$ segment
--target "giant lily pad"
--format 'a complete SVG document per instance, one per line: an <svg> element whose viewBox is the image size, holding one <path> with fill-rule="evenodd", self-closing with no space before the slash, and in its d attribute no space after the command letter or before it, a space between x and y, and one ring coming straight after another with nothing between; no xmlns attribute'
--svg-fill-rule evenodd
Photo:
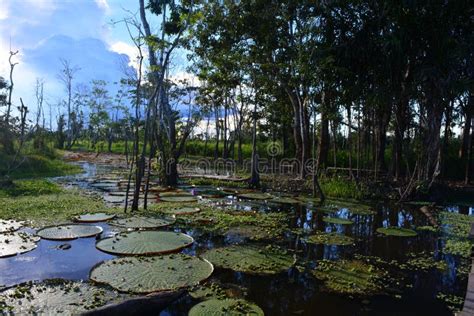
<svg viewBox="0 0 474 316"><path fill-rule="evenodd" d="M300 202L299 200L289 197L276 197L270 200L270 202L272 202L284 204L299 204Z"/></svg>
<svg viewBox="0 0 474 316"><path fill-rule="evenodd" d="M40 315L77 315L111 303L117 303L127 298L124 294L120 294L115 291L107 290L99 287L93 286L87 283L56 279L54 280L47 280L40 283L33 283L31 282L13 287L0 293L0 308L5 312L20 315L29 314Z"/></svg>
<svg viewBox="0 0 474 316"><path fill-rule="evenodd" d="M260 193L250 192L252 193L247 193L239 194L238 197L241 198L249 199L262 200L266 200L274 198L274 197L269 194L265 193Z"/></svg>
<svg viewBox="0 0 474 316"><path fill-rule="evenodd" d="M354 294L361 295L367 295L379 293L385 286L383 283L386 276L387 276L387 272L379 269L372 265L358 260L339 260L337 261L321 260L315 270L313 270L313 275L317 278L324 281L324 283L327 289L333 292L352 295Z"/></svg>
<svg viewBox="0 0 474 316"><path fill-rule="evenodd" d="M170 196L160 197L160 200L166 202L193 202L197 201L196 197L192 196L182 195L179 195L175 196Z"/></svg>
<svg viewBox="0 0 474 316"><path fill-rule="evenodd" d="M213 272L213 266L208 261L182 254L174 254L172 255L150 257L124 257L106 261L93 268L90 274L90 279L99 283L105 283L120 291L141 294L163 291L171 291L196 285L200 282L208 278Z"/></svg>
<svg viewBox="0 0 474 316"><path fill-rule="evenodd" d="M323 217L323 221L328 223L337 224L348 225L353 224L353 221L348 219L332 217Z"/></svg>
<svg viewBox="0 0 474 316"><path fill-rule="evenodd" d="M28 252L36 248L39 238L26 233L17 232L10 233L0 234L0 257L6 257Z"/></svg>
<svg viewBox="0 0 474 316"><path fill-rule="evenodd" d="M332 232L330 233L316 231L313 235L309 236L307 240L308 243L322 244L329 245L352 245L354 242L353 238L340 234Z"/></svg>
<svg viewBox="0 0 474 316"><path fill-rule="evenodd" d="M14 220L1 220L0 218L0 233L11 232L15 231L19 229L23 226L23 222L18 221Z"/></svg>
<svg viewBox="0 0 474 316"><path fill-rule="evenodd" d="M417 236L417 232L413 230L399 227L380 227L382 228L377 228L377 232L388 236L407 237L412 237Z"/></svg>
<svg viewBox="0 0 474 316"><path fill-rule="evenodd" d="M92 237L99 234L104 230L98 226L85 225L79 224L77 225L63 225L48 227L41 229L37 231L37 235L44 239L55 240L70 240L79 238Z"/></svg>
<svg viewBox="0 0 474 316"><path fill-rule="evenodd" d="M116 235L114 237L103 239L97 242L96 247L100 250L109 253L121 255L152 255L176 252L190 245L194 242L193 238L185 234L166 231L135 231L133 232L127 232Z"/></svg>
<svg viewBox="0 0 474 316"><path fill-rule="evenodd" d="M271 247L246 246L240 245L234 245L226 247L211 249L201 255L207 259L218 267L230 269L241 272L252 274L275 274L283 272L289 269L294 263L294 258L285 251Z"/></svg>
<svg viewBox="0 0 474 316"><path fill-rule="evenodd" d="M168 197L185 196L192 196L192 194L188 192L180 190L176 191L171 191L163 192L159 193L160 198L164 197Z"/></svg>
<svg viewBox="0 0 474 316"><path fill-rule="evenodd" d="M263 316L264 314L263 310L258 306L254 304L244 300L240 299L225 299L221 300L217 299L210 299L197 304L189 310L188 316L209 316L228 315L232 316L237 315L248 315Z"/></svg>
<svg viewBox="0 0 474 316"><path fill-rule="evenodd" d="M197 213L201 211L201 209L200 208L192 207L183 207L179 208L175 208L162 210L162 212L169 214L176 215L187 215Z"/></svg>
<svg viewBox="0 0 474 316"><path fill-rule="evenodd" d="M132 229L153 229L168 226L174 223L176 219L170 218L160 218L152 217L134 216L127 218L121 219L117 219L110 222L111 225Z"/></svg>
<svg viewBox="0 0 474 316"><path fill-rule="evenodd" d="M75 220L78 222L90 223L107 221L114 218L116 216L115 214L97 213L88 213L86 214L80 215L75 217Z"/></svg>

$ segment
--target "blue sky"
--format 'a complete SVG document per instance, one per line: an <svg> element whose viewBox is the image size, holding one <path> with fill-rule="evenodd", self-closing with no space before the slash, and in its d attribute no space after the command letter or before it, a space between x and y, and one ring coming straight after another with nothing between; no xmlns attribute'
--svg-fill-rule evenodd
<svg viewBox="0 0 474 316"><path fill-rule="evenodd" d="M35 104L34 89L36 78L42 78L45 82L45 101L55 105L64 95L64 90L57 77L60 67L60 58L69 59L72 65L77 65L80 69L77 73L76 84L89 82L94 79L102 79L110 82L119 81L124 75L124 67L131 65L136 55L136 51L125 28L119 24L113 25L110 21L118 21L128 15L127 11L138 12L138 0L0 0L0 76L7 78L9 73L8 59L10 48L14 51L20 50L14 61L19 63L15 68L14 75L15 88L12 102L17 105L21 96L34 114ZM178 51L173 72L178 77L186 76L184 53ZM154 20L150 17L152 28Z"/></svg>

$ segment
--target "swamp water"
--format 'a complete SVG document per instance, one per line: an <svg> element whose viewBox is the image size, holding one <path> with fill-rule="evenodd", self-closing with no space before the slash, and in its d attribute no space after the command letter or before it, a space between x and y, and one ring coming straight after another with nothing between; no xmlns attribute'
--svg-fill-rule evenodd
<svg viewBox="0 0 474 316"><path fill-rule="evenodd" d="M460 308L467 287L467 272L470 268L470 259L445 252L446 240L432 228L429 218L420 209L419 205L398 206L382 203L371 205L370 209L349 203L339 202L340 207L320 208L310 202L293 204L291 199L277 201L243 199L226 191L221 198L214 197L194 204L198 207L206 203L212 207L214 212L257 217L261 214L278 214L282 227L273 227L269 230L282 228L278 234L262 233L263 229L244 229L232 222L225 222L219 231L207 229L206 225L187 225L186 219L162 230L172 230L190 235L195 240L192 246L184 249L181 253L199 256L210 250L229 245L259 245L260 249L270 246L277 246L297 260L293 267L280 273L269 275L256 275L252 273L236 271L217 267L206 283L216 284L232 297L243 298L258 305L268 315L452 315L452 307ZM87 280L91 269L98 263L117 257L98 250L95 246L96 238L81 238L71 241L59 241L41 240L35 250L12 257L0 259L0 285L7 287L27 281L60 278L72 280ZM110 180L111 167L84 163L84 175L65 177L55 180L66 186L77 187L92 195L107 196L121 196L122 186ZM190 309L201 300L185 295L161 311L160 315L186 315ZM382 227L396 227L415 228L417 235L410 237L388 236L376 230ZM182 186L182 190L197 195L215 192L215 188ZM461 213L471 215L473 207L451 205L443 210L456 214ZM117 227L102 223L94 223L104 229L98 238L118 233ZM315 238L317 243L310 242L316 232L338 233ZM341 235L349 236L347 244L333 239ZM335 270L331 263L337 262L341 268ZM109 203L119 205L120 198ZM30 232L35 230L23 229Z"/></svg>

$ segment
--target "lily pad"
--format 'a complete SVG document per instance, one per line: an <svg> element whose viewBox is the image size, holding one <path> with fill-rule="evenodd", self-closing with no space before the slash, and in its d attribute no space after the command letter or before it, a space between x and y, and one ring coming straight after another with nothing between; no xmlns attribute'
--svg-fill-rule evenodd
<svg viewBox="0 0 474 316"><path fill-rule="evenodd" d="M134 216L127 218L121 219L117 219L110 222L111 225L132 229L153 229L168 226L174 223L176 219L170 218L144 217L142 216Z"/></svg>
<svg viewBox="0 0 474 316"><path fill-rule="evenodd" d="M270 200L272 202L284 204L297 204L302 203L298 200L290 197L276 197Z"/></svg>
<svg viewBox="0 0 474 316"><path fill-rule="evenodd" d="M37 235L44 239L55 240L70 240L79 238L92 237L102 233L103 229L98 226L85 225L79 224L74 224L70 225L63 225L48 227L41 229L37 231Z"/></svg>
<svg viewBox="0 0 474 316"><path fill-rule="evenodd" d="M417 232L413 230L399 227L380 227L382 228L377 228L377 232L388 236L407 237L413 237L417 236Z"/></svg>
<svg viewBox="0 0 474 316"><path fill-rule="evenodd" d="M260 193L250 192L252 193L247 193L239 194L238 197L240 198L251 199L260 200L264 200L273 199L274 197L269 194L265 193Z"/></svg>
<svg viewBox="0 0 474 316"><path fill-rule="evenodd" d="M0 293L0 302L4 301L3 311L7 311L13 314L24 315L24 314L45 315L75 315L83 313L108 304L118 303L129 297L113 291L98 287L82 282L55 279L53 280L46 280L40 283L35 283L31 282L13 287ZM1 308L3 303L0 303Z"/></svg>
<svg viewBox="0 0 474 316"><path fill-rule="evenodd" d="M239 299L225 299L221 300L217 299L211 299L197 304L189 310L188 316L201 316L216 315L214 316L223 315L248 315L263 316L264 314L263 310L258 306L245 300Z"/></svg>
<svg viewBox="0 0 474 316"><path fill-rule="evenodd" d="M160 200L166 202L193 202L197 201L197 198L193 196L181 195L179 196L170 196L160 197Z"/></svg>
<svg viewBox="0 0 474 316"><path fill-rule="evenodd" d="M162 210L162 212L169 214L176 215L187 215L197 213L201 211L201 209L200 208L192 207L183 207L179 208L175 208Z"/></svg>
<svg viewBox="0 0 474 316"><path fill-rule="evenodd" d="M352 245L354 242L353 238L340 234L332 232L330 233L316 231L313 235L309 236L307 240L308 243L320 244L331 245Z"/></svg>
<svg viewBox="0 0 474 316"><path fill-rule="evenodd" d="M0 258L3 257L16 256L14 255L25 253L35 249L39 240L39 238L26 233L17 232L10 233L0 234Z"/></svg>
<svg viewBox="0 0 474 316"><path fill-rule="evenodd" d="M272 247L262 247L245 245L234 245L226 247L211 249L201 255L205 258L217 266L223 268L231 269L237 271L252 274L277 274L288 270L294 263L294 258L285 251Z"/></svg>
<svg viewBox="0 0 474 316"><path fill-rule="evenodd" d="M97 213L89 213L81 215L75 217L76 222L83 222L87 223L100 222L107 221L114 218L116 216L115 214Z"/></svg>
<svg viewBox="0 0 474 316"><path fill-rule="evenodd" d="M189 246L194 242L193 238L185 234L166 231L136 231L132 232L127 232L116 235L114 237L103 239L97 242L96 246L98 249L108 253L120 255L153 255L177 252L184 248Z"/></svg>
<svg viewBox="0 0 474 316"><path fill-rule="evenodd" d="M182 254L175 254L171 255L150 257L124 257L106 261L93 268L90 274L90 279L95 282L108 284L119 291L141 294L164 291L172 291L187 287L193 286L208 278L213 273L213 265L207 261L194 257Z"/></svg>
<svg viewBox="0 0 474 316"><path fill-rule="evenodd" d="M332 217L323 217L323 221L327 223L337 224L348 225L353 224L353 221L348 219Z"/></svg>
<svg viewBox="0 0 474 316"><path fill-rule="evenodd" d="M11 232L15 231L23 227L24 222L13 220L1 220L0 218L0 233Z"/></svg>

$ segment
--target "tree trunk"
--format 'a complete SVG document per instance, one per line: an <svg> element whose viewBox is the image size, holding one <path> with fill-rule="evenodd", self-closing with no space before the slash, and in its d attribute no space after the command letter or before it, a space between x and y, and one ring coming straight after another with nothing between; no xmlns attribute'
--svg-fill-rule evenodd
<svg viewBox="0 0 474 316"><path fill-rule="evenodd" d="M249 186L252 188L259 188L260 186L260 179L258 167L258 163L257 142L257 102L255 102L253 114L253 120L252 143L252 149L251 172L251 177L249 182Z"/></svg>

